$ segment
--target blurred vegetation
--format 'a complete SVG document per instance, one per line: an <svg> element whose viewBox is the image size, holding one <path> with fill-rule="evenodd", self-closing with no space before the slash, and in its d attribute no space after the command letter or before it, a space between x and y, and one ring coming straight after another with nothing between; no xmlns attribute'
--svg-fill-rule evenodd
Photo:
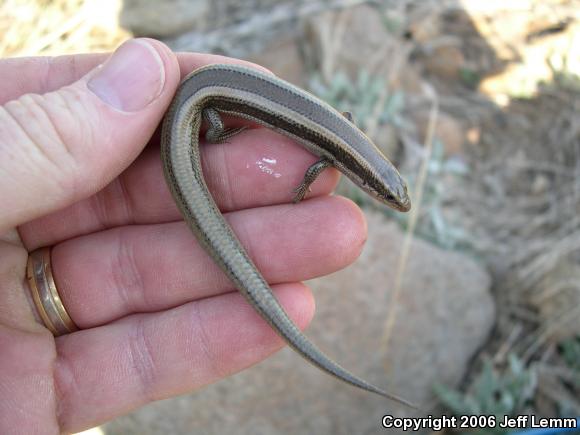
<svg viewBox="0 0 580 435"><path fill-rule="evenodd" d="M563 358L566 363L571 370L573 370L574 376L575 376L572 381L575 383L577 388L580 387L580 335L579 337L575 337L565 340L560 344Z"/></svg>
<svg viewBox="0 0 580 435"><path fill-rule="evenodd" d="M553 80L550 82L542 82L543 85L553 89L571 89L580 92L580 73L572 68L570 56L566 53L555 53L546 60L553 75Z"/></svg>
<svg viewBox="0 0 580 435"><path fill-rule="evenodd" d="M402 91L396 90L390 91L385 88L385 82L383 77L371 76L366 70L360 70L356 80L351 80L345 72L338 72L334 75L330 83L324 83L320 74L314 72L309 83L309 89L320 98L341 112L350 112L353 116L355 124L365 132L371 121L381 124L389 123L395 126L400 126L406 121L402 113L404 106L404 95ZM382 97L386 91L387 97Z"/></svg>
<svg viewBox="0 0 580 435"><path fill-rule="evenodd" d="M513 417L524 414L533 399L537 383L537 376L533 368L526 368L525 364L514 354L509 354L508 359L508 365L502 373L495 370L491 361L485 360L481 372L476 376L472 384L470 393L463 393L449 389L442 385L435 385L435 391L443 404L459 417L471 415L482 416L495 416L498 422L503 420L505 415ZM495 428L477 429L464 433L477 434L505 434L509 430L496 427Z"/></svg>
<svg viewBox="0 0 580 435"><path fill-rule="evenodd" d="M0 5L0 57L13 56L60 55L71 53L82 53L112 50L131 35L118 26L118 15L121 5L121 0L1 0Z"/></svg>

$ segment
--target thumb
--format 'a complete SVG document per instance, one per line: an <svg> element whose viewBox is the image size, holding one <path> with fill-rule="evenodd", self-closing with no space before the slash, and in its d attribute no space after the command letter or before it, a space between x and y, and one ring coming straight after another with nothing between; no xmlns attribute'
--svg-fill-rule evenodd
<svg viewBox="0 0 580 435"><path fill-rule="evenodd" d="M179 66L173 53L159 41L136 38L125 43L116 50L107 61L73 84L43 95L27 94L0 107L0 232L52 211L62 208L101 189L123 170L138 155L157 127L179 83Z"/></svg>

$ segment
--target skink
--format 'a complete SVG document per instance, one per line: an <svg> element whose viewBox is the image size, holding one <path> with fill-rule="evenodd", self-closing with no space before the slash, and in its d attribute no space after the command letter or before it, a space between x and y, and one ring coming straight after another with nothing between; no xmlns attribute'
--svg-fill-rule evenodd
<svg viewBox="0 0 580 435"><path fill-rule="evenodd" d="M399 211L409 211L410 203L405 183L394 166L354 124L349 116L342 114L312 95L274 76L244 67L231 65L211 65L196 70L186 77L177 91L163 122L161 144L161 153L165 177L173 196L184 219L199 242L254 308L293 349L315 366L352 385L411 406L407 401L384 391L353 375L326 356L297 328L276 299L270 288L221 214L209 191L203 176L200 158L199 135L203 118L209 123L206 138L211 143L222 142L244 128L224 129L220 114L227 114L247 119L277 131L295 140L321 158L306 171L303 182L295 189L294 202L300 201L321 171L330 166L337 168L371 196Z"/></svg>

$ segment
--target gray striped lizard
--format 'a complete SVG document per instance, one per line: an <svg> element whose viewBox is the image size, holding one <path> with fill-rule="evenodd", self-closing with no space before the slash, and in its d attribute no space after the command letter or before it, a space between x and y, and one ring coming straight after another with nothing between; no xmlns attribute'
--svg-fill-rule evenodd
<svg viewBox="0 0 580 435"><path fill-rule="evenodd" d="M294 191L294 203L302 200L314 180L326 168L332 166L340 170L363 190L379 201L399 211L409 211L410 205L406 185L394 166L354 124L348 114L342 114L312 95L274 76L244 67L231 65L210 65L194 71L184 79L176 93L163 122L161 141L161 154L165 177L174 199L184 219L199 242L254 308L287 343L304 358L324 371L352 385L411 406L407 401L374 386L350 373L326 356L297 328L273 295L272 291L221 214L209 191L203 176L200 158L199 135L203 118L209 125L205 138L211 143L223 142L244 128L225 129L220 114L226 114L247 119L272 129L293 139L321 158L306 171L303 181Z"/></svg>

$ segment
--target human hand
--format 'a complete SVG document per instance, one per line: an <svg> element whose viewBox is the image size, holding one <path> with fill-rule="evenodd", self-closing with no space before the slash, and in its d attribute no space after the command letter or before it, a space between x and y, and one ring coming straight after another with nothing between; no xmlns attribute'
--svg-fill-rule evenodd
<svg viewBox="0 0 580 435"><path fill-rule="evenodd" d="M193 54L174 55L161 42L141 39L123 44L109 61L106 55L83 55L52 58L8 59L0 62L0 225L0 434L74 432L99 424L152 401L193 391L259 362L284 344L252 309L197 244L179 214L164 181L159 154L159 138L155 131L182 76L207 63L242 62L217 56ZM231 139L230 143L205 146L202 151L206 178L217 202L291 317L303 329L315 311L312 295L300 281L339 270L357 258L367 233L359 209L347 200L328 196L339 176L335 170L326 171L313 186L312 200L290 205L291 192L315 158L288 139L262 128L249 129ZM51 246L52 271L62 304L80 330L54 338L41 321L26 281L27 254L42 246Z"/></svg>

